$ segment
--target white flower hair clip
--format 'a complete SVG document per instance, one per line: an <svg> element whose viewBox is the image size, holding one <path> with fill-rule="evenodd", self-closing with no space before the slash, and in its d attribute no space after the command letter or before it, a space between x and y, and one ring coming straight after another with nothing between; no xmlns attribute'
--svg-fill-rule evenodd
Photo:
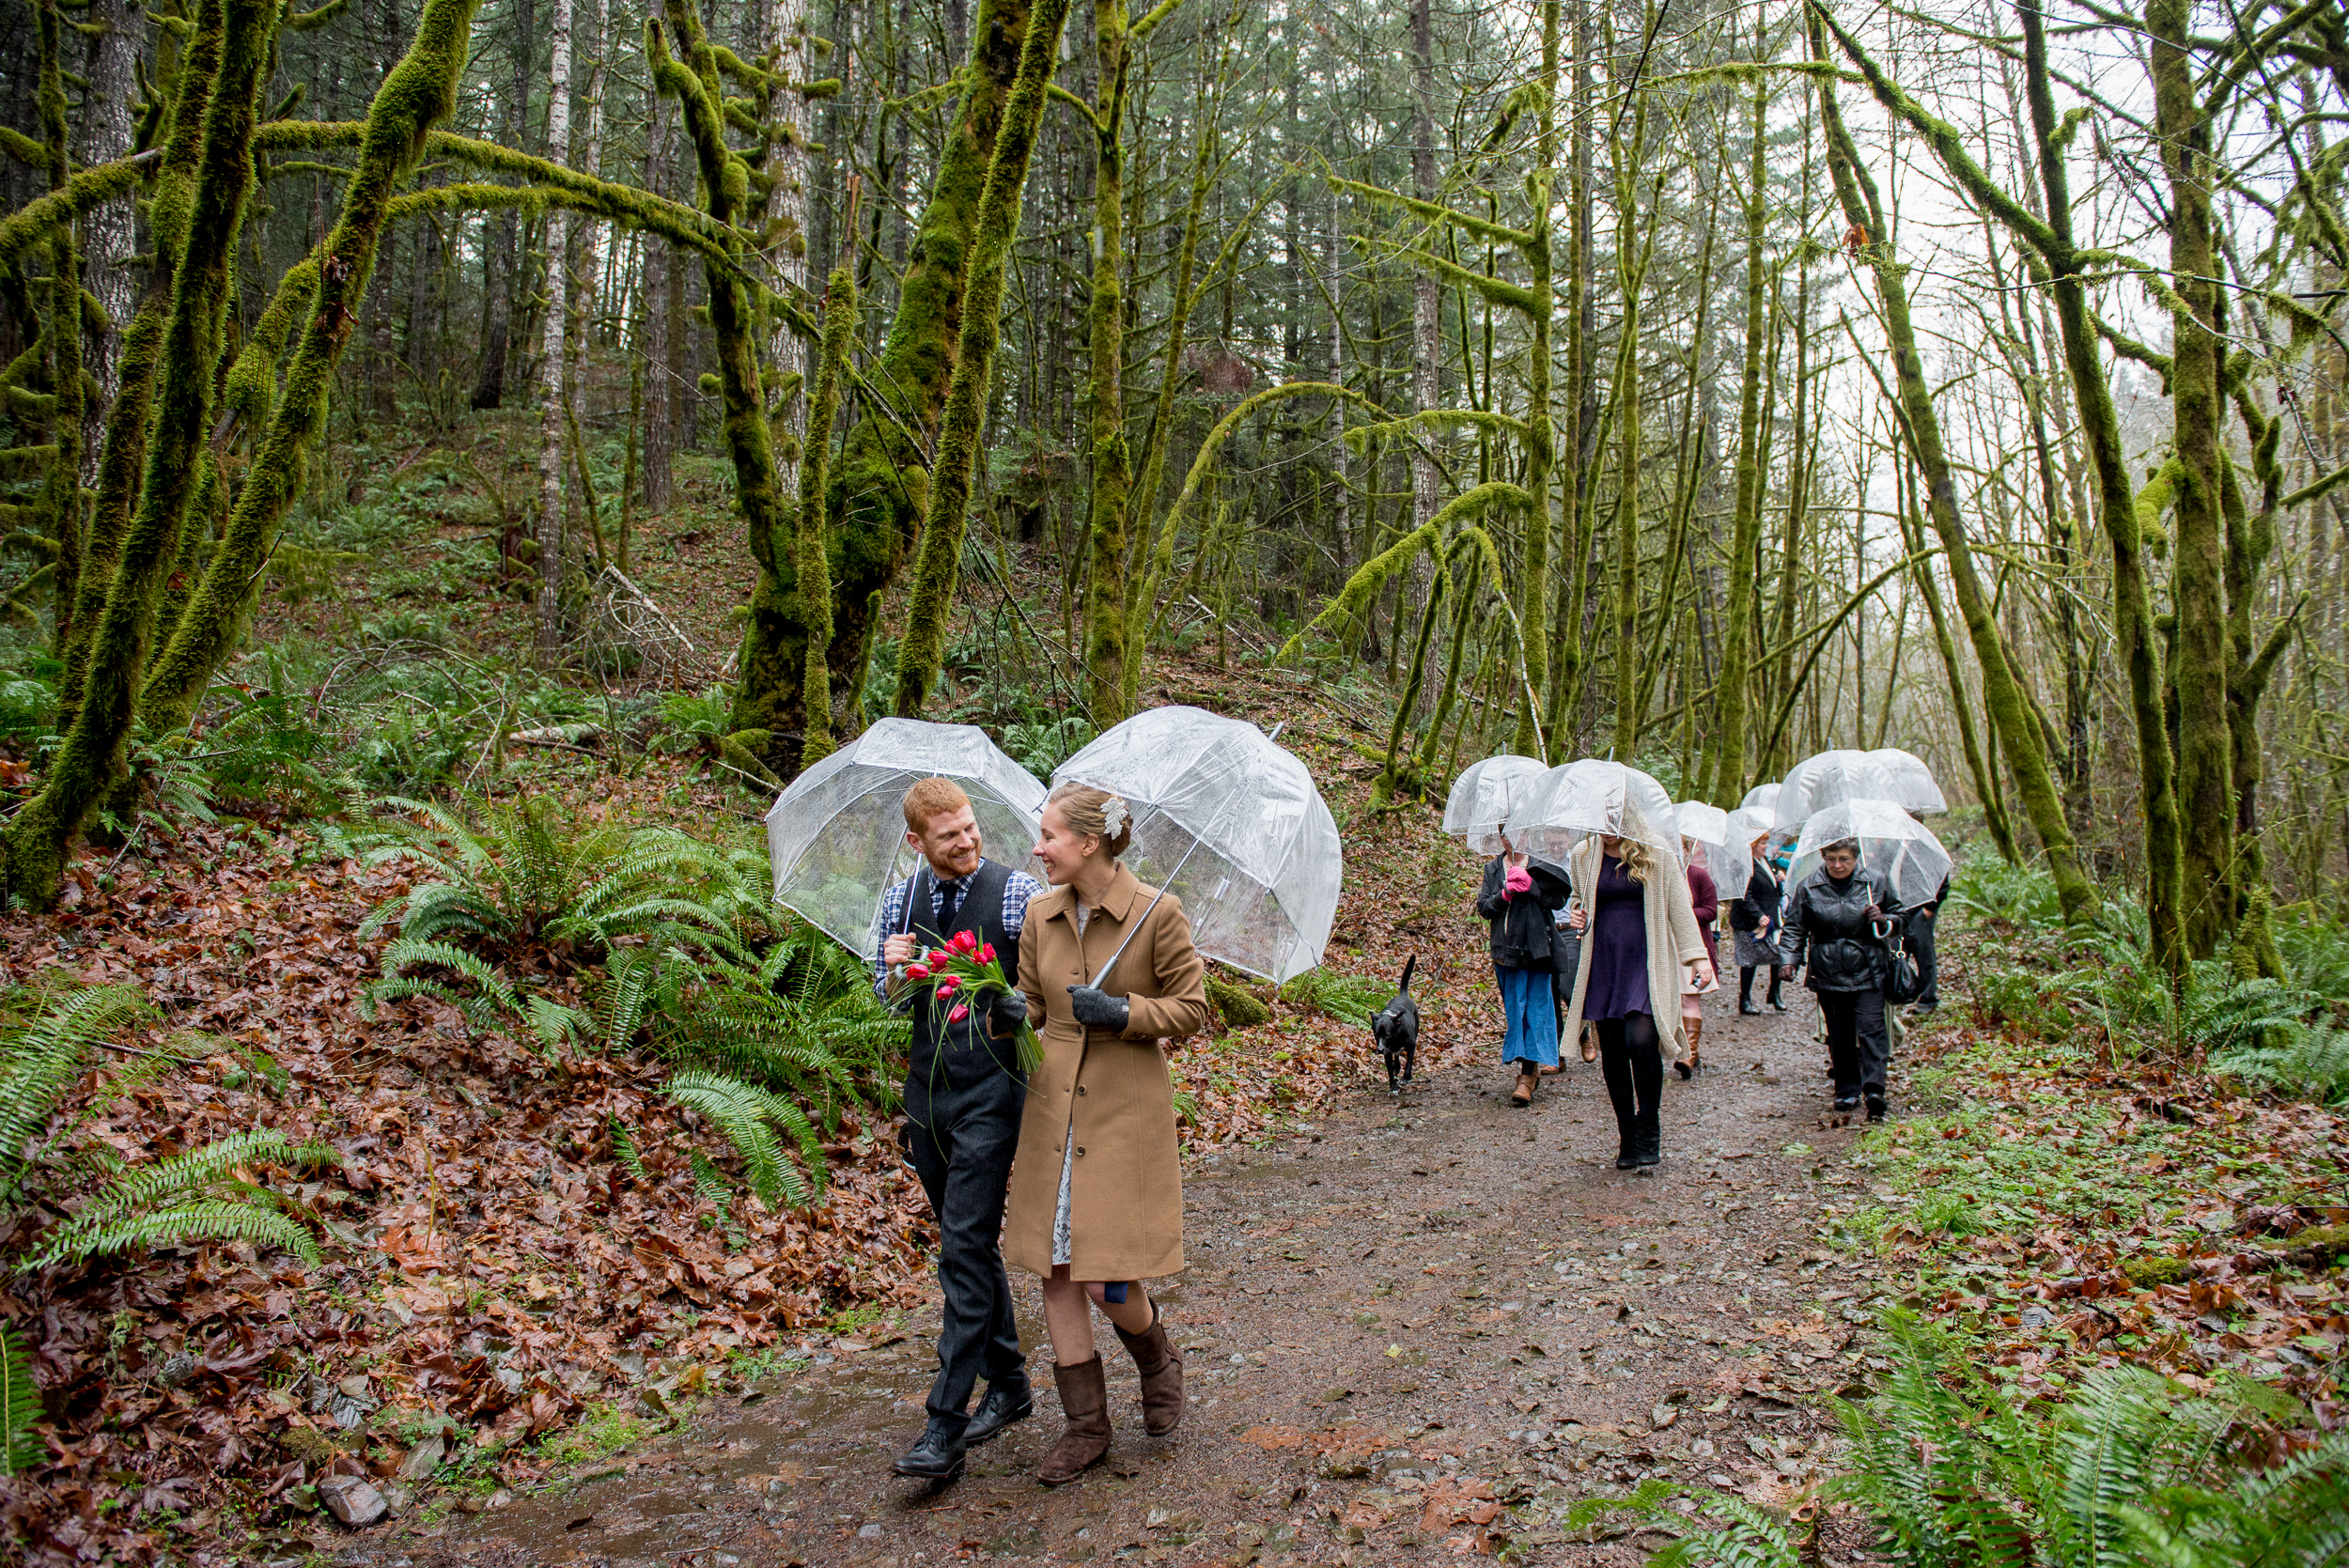
<svg viewBox="0 0 2349 1568"><path fill-rule="evenodd" d="M1104 801L1101 809L1104 823L1103 837L1113 839L1130 823L1130 816L1127 806L1123 800L1112 795Z"/></svg>

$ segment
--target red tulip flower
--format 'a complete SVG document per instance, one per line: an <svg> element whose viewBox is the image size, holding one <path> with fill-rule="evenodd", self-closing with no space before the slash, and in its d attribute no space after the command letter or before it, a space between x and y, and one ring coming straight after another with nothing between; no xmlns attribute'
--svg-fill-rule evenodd
<svg viewBox="0 0 2349 1568"><path fill-rule="evenodd" d="M967 1018L970 1013L970 1008L968 1004L957 1004L948 1015L948 1023L958 1023Z"/></svg>

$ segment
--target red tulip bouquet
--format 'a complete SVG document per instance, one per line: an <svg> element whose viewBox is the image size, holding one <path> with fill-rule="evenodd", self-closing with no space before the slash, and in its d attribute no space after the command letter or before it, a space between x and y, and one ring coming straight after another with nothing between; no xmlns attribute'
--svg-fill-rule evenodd
<svg viewBox="0 0 2349 1568"><path fill-rule="evenodd" d="M947 1023L961 1023L975 1008L986 1009L994 997L1016 989L1004 974L992 943L982 942L972 932L957 931L941 946L920 950L903 972L910 982L931 984L933 1006L948 1006ZM1032 1075L1042 1063L1041 1045L1032 1026L1023 1019L1014 1036L1019 1071Z"/></svg>

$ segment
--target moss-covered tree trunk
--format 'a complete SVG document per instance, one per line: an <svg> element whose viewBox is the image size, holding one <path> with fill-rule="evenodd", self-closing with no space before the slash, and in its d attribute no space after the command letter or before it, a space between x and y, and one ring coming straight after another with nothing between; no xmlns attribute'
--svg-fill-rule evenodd
<svg viewBox="0 0 2349 1568"><path fill-rule="evenodd" d="M1525 685L1513 743L1517 753L1541 757L1547 753L1542 702L1549 685L1551 554L1554 528L1550 498L1555 455L1555 425L1552 407L1553 351L1552 333L1555 311L1552 194L1558 147L1556 116L1561 57L1561 0L1545 0L1542 10L1542 64L1534 85L1536 119L1535 160L1527 176L1529 216L1525 241L1519 248L1529 270L1529 329L1526 457L1522 484L1528 494L1518 624Z"/></svg>
<svg viewBox="0 0 2349 1568"><path fill-rule="evenodd" d="M1095 153L1095 215L1092 285L1089 304L1089 458L1091 488L1088 527L1089 555L1084 660L1092 721L1104 729L1126 717L1128 510L1131 488L1131 456L1125 427L1123 364L1125 355L1123 283L1125 184L1121 132L1128 67L1128 14L1124 0L1095 0L1098 99L1091 111Z"/></svg>
<svg viewBox="0 0 2349 1568"><path fill-rule="evenodd" d="M945 626L958 570L978 446L993 385L993 361L1000 338L1002 300L1033 150L1070 0L1036 0L1030 12L1018 70L1007 95L972 229L957 342L923 520L922 536L900 655L894 711L902 716L918 716L941 663Z"/></svg>
<svg viewBox="0 0 2349 1568"><path fill-rule="evenodd" d="M151 220L160 233L181 241L139 500L123 542L119 565L92 634L75 716L38 796L11 820L1 844L10 890L34 908L50 907L59 892L65 852L105 794L123 777L137 684L146 669L158 603L174 561L208 427L239 226L254 180L253 132L257 96L281 11L271 0L206 0L195 28L218 34L218 76L206 111L194 181L180 206L157 202Z"/></svg>
<svg viewBox="0 0 2349 1568"><path fill-rule="evenodd" d="M824 659L835 686L852 689L863 669L873 608L899 572L924 511L929 481L925 452L903 433L935 434L956 358L976 215L989 161L1030 25L1032 0L982 0L971 30L972 54L962 73L958 107L941 153L933 193L912 238L895 318L866 380L890 406L863 414L847 435L828 480L826 510L833 589L831 641ZM770 768L788 770L798 750L786 739L803 727L802 682L808 660L808 618L799 600L795 552L779 537L752 545L759 568L745 629L732 728L758 735L757 753Z"/></svg>
<svg viewBox="0 0 2349 1568"><path fill-rule="evenodd" d="M550 663L558 656L563 639L561 602L567 560L566 523L565 427L570 395L568 337L568 215L557 209L547 215L539 372L539 424L536 644L539 660ZM550 30L551 57L546 153L556 162L569 162L573 0L554 0Z"/></svg>
<svg viewBox="0 0 2349 1568"><path fill-rule="evenodd" d="M1754 635L1753 606L1764 489L1760 471L1761 399L1768 275L1764 252L1768 213L1766 154L1769 93L1765 82L1753 86L1745 210L1747 249L1744 354L1741 378L1740 417L1726 606L1720 668L1714 705L1718 726L1705 766L1703 796L1729 809L1738 805L1748 785L1746 732L1751 650Z"/></svg>
<svg viewBox="0 0 2349 1568"><path fill-rule="evenodd" d="M1641 406L1639 339L1643 256L1639 232L1637 177L1644 149L1647 112L1646 95L1635 93L1630 145L1612 147L1618 215L1617 274L1622 302L1621 341L1616 370L1617 508L1613 604L1615 712L1612 753L1619 761L1631 762L1642 717L1636 703L1641 520L1641 482L1644 427Z"/></svg>
<svg viewBox="0 0 2349 1568"><path fill-rule="evenodd" d="M477 0L427 0L409 51L385 79L372 101L340 215L324 242L316 294L287 368L282 391L210 561L141 694L141 712L158 729L186 723L219 664L236 647L280 525L302 483L303 455L322 434L332 380L350 334L399 186L412 172L433 125L451 113Z"/></svg>
<svg viewBox="0 0 2349 1568"><path fill-rule="evenodd" d="M78 712L89 655L115 579L144 473L156 381L174 296L174 282L203 146L204 121L220 62L222 37L218 7L198 9L194 35L179 64L149 210L150 261L144 296L120 343L117 390L101 441L99 468L73 618L73 633L63 652L58 722L61 731L70 731Z"/></svg>
<svg viewBox="0 0 2349 1568"><path fill-rule="evenodd" d="M2228 705L2228 646L2224 585L2227 555L2221 512L2222 343L2217 333L2217 269L2210 191L2209 132L2195 87L2189 6L2182 0L2153 0L2146 9L2156 127L2170 194L2168 231L2173 298L2170 390L2179 482L2174 491L2171 601L2177 627L2170 677L2178 706L2176 789L2180 820L2183 935L2189 956L2207 956L2233 923L2232 875L2234 806Z"/></svg>
<svg viewBox="0 0 2349 1568"><path fill-rule="evenodd" d="M796 569L799 581L811 586L805 604L809 632L803 685L805 720L799 766L803 769L832 751L830 681L823 655L830 643L831 590L826 547L825 489L831 442L857 321L854 245L857 188L852 176L842 256L828 279L823 306L820 348L815 389L808 406L804 450L799 473L799 515L796 520Z"/></svg>
<svg viewBox="0 0 2349 1568"><path fill-rule="evenodd" d="M79 249L73 225L61 225L51 242L50 308L46 325L52 396L51 431L55 452L40 500L36 532L54 544L54 641L60 655L70 645L77 587L84 559L85 531L81 499L85 379L83 300ZM70 175L70 152L61 56L64 29L55 0L38 0L37 16L39 58L37 94L51 192L63 192Z"/></svg>
<svg viewBox="0 0 2349 1568"><path fill-rule="evenodd" d="M2066 923L2085 921L2095 908L2096 893L2081 868L2039 728L2015 671L1995 611L1977 573L1937 417L1912 325L1903 270L1892 255L1881 200L1841 117L1830 78L1820 78L1817 87L1832 182L1846 220L1866 238L1862 249L1871 263L1890 338L1901 410L1925 480L1926 510L1948 561L1952 589L1983 674L1983 693L1994 734L2006 749L2031 825L2041 839ZM1825 19L1813 9L1810 33L1814 58L1828 58Z"/></svg>

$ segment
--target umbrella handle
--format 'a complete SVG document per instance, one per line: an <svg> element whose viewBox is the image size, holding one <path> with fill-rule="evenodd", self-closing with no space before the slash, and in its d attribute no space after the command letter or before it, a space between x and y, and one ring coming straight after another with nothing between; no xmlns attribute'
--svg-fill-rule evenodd
<svg viewBox="0 0 2349 1568"><path fill-rule="evenodd" d="M1095 988L1099 988L1133 939L1165 895L1168 887L1199 846L1201 840L1195 836L1192 844L1159 890L1141 920L1134 924L1091 983Z"/></svg>

